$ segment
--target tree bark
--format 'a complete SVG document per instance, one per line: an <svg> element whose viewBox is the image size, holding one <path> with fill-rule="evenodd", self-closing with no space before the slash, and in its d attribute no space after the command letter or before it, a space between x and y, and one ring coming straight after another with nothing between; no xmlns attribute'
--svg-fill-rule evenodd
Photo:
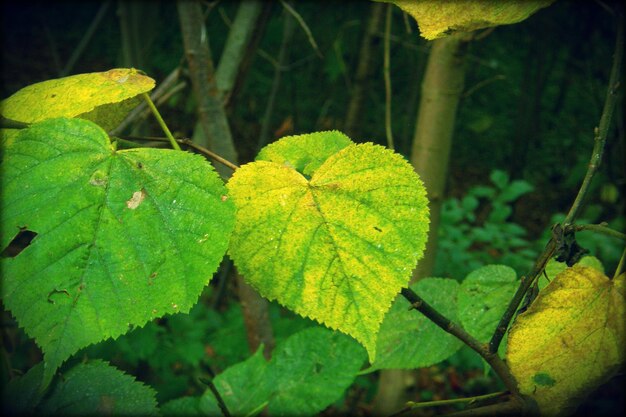
<svg viewBox="0 0 626 417"><path fill-rule="evenodd" d="M202 10L199 1L178 1L178 8L185 50L189 65L190 76L198 105L199 121L204 133L204 145L235 164L238 160L226 114L221 99L232 88L243 54L260 12L260 2L242 2L225 47L217 74L215 73L210 54L210 50L202 16ZM235 273L238 292L244 316L250 352L255 352L261 344L264 344L264 355L268 359L274 344L272 327L269 319L268 302L250 287L239 274ZM224 178L228 178L231 173L220 166L218 169ZM219 81L215 81L219 74Z"/></svg>
<svg viewBox="0 0 626 417"><path fill-rule="evenodd" d="M414 279L426 277L433 273L437 243L437 232L439 224L441 207L447 175L452 141L458 104L464 87L465 69L464 65L467 46L470 39L470 34L458 34L433 41L422 86L422 91L411 155L411 163L425 184L430 205L430 224L428 240L424 258L420 260L414 273Z"/></svg>
<svg viewBox="0 0 626 417"><path fill-rule="evenodd" d="M377 2L372 2L370 6L371 10L370 15L360 48L359 57L355 75L355 81L351 93L350 101L347 109L344 127L344 131L349 137L353 138L359 135L359 125L369 77L370 77L372 58L372 50L376 42L376 34L381 24L385 4Z"/></svg>
<svg viewBox="0 0 626 417"><path fill-rule="evenodd" d="M428 241L424 257L418 264L413 276L416 279L431 276L434 268L441 205L447 176L450 152L458 104L463 90L465 73L464 61L467 45L470 38L470 34L458 34L433 41L422 85L421 96L412 148L411 163L425 184L430 205L430 225ZM407 399L405 382L408 371L398 370L383 370L380 375L378 392L374 404L376 414L386 415L396 412L402 408Z"/></svg>
<svg viewBox="0 0 626 417"><path fill-rule="evenodd" d="M186 58L187 58L192 86L197 103L198 115L204 135L196 135L197 143L219 154L232 162L237 160L237 155L224 109L218 97L218 93L208 36L204 25L202 9L199 1L182 0L177 3ZM221 165L216 168L223 177L228 177L232 172Z"/></svg>

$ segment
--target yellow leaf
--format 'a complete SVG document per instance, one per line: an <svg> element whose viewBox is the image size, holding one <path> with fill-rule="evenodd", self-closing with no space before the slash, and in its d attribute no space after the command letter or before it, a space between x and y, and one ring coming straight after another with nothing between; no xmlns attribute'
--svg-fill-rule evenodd
<svg viewBox="0 0 626 417"><path fill-rule="evenodd" d="M382 0L396 5L416 19L423 37L430 40L446 36L456 32L466 32L499 25L517 23L527 18L539 9L549 5L555 0L534 0L514 1L492 0L449 0L445 1L439 0Z"/></svg>
<svg viewBox="0 0 626 417"><path fill-rule="evenodd" d="M429 222L426 195L422 182L408 162L399 155L371 143L355 145L339 132L319 132L314 134L289 137L268 146L260 155L270 160L260 160L243 166L235 172L227 186L237 209L235 230L231 240L229 252L238 269L249 283L268 299L275 300L294 311L354 337L367 349L371 361L375 359L377 335L382 321L399 290L408 283L412 271L424 250Z"/></svg>
<svg viewBox="0 0 626 417"><path fill-rule="evenodd" d="M45 81L27 86L0 103L0 114L9 119L26 123L33 123L56 117L78 117L92 121L100 125L105 131L109 131L118 125L124 118L140 101L139 95L154 88L155 81L151 78L141 74L136 69L114 69L104 72L82 74Z"/></svg>
<svg viewBox="0 0 626 417"><path fill-rule="evenodd" d="M536 399L542 415L555 416L571 414L588 393L610 378L624 361L626 349L625 315L626 311L626 273L612 280L594 268L576 265L563 271L542 291L527 311L518 317L510 332L508 345L507 358L511 371L516 378L521 392Z"/></svg>

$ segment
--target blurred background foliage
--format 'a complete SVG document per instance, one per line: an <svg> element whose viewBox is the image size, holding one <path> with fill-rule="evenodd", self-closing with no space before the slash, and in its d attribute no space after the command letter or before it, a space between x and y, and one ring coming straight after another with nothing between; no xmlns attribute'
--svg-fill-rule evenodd
<svg viewBox="0 0 626 417"><path fill-rule="evenodd" d="M462 279L472 270L490 263L507 264L524 275L547 241L550 227L569 207L583 178L593 145L593 130L601 116L615 38L613 19L603 1L560 1L519 24L497 27L470 43L465 86L456 123L434 275ZM312 47L303 28L297 24L288 40L276 103L269 120L263 120L284 35L285 8L278 2L265 2L261 28L254 35L259 48L245 58L246 66L225 106L241 164L255 158L263 123L269 125L270 141L286 135L343 128L359 58L359 50L373 2L337 1L294 1L290 3L310 28L322 57ZM4 1L1 6L2 58L0 97L5 98L26 85L60 76L134 66L145 71L159 83L185 61L176 4L171 1L58 1ZM208 373L208 365L219 371L249 356L242 315L227 277L228 262L189 315L167 316L118 339L87 348L73 360L101 356L156 387L161 401L204 390L195 377ZM416 23L394 7L391 34L392 123L397 152L409 156L429 43L420 38ZM607 222L616 229L624 231L625 173L624 108L621 100L607 144L605 159L594 181L580 222ZM419 373L431 382L412 381L423 401L471 393L475 385L496 383L484 377L481 364L462 351L448 361ZM361 117L351 139L385 144L385 94L383 76L383 30L381 24L372 44L372 60ZM238 1L205 1L207 31L214 64L218 61L239 3ZM189 82L159 107L172 132L190 137L197 118ZM624 247L610 238L586 232L578 234L579 243L602 261L607 271L614 270ZM26 370L40 359L37 349L18 331L3 340L14 368ZM272 304L270 311L277 341L311 323ZM360 377L337 409L372 400L374 375ZM161 134L156 124L149 120L139 128L143 134ZM8 314L3 313L3 326L15 325ZM90 38L85 37L95 20L98 24Z"/></svg>

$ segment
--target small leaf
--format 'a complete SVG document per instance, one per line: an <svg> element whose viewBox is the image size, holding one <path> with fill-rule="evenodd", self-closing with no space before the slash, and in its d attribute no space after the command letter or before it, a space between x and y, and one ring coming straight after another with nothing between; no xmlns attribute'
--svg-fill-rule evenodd
<svg viewBox="0 0 626 417"><path fill-rule="evenodd" d="M462 282L458 297L458 315L463 326L470 334L482 342L487 342L491 337L510 300L516 291L518 284L515 270L505 265L488 265L470 273Z"/></svg>
<svg viewBox="0 0 626 417"><path fill-rule="evenodd" d="M424 250L428 227L428 210L424 186L411 166L399 155L374 144L350 144L324 161L317 170L311 171L323 158L318 158L314 164L298 163L306 156L285 158L291 166L275 162L259 161L245 165L236 171L228 185L237 209L235 230L230 245L230 254L245 279L265 297L277 301L297 313L355 337L365 346L372 362L375 356L376 336L380 325L395 296L410 278L411 272ZM328 137L327 131L310 135L311 139L302 141L302 155L315 155L315 143ZM295 166L309 166L310 181L296 170ZM342 138L331 132L331 138L335 137L341 148Z"/></svg>
<svg viewBox="0 0 626 417"><path fill-rule="evenodd" d="M507 361L513 374L518 382L521 393L532 397L536 400L543 415L570 415L586 395L611 377L624 363L626 352L626 273L612 280L593 268L582 266L574 266L563 271L541 292L525 313L519 315L510 332L507 353Z"/></svg>
<svg viewBox="0 0 626 417"><path fill-rule="evenodd" d="M244 361L231 366L213 379L213 383L225 404L230 414L236 416L253 416L261 412L267 403L274 386L267 373L268 362L263 358L263 347L260 347L257 352ZM212 391L208 387L201 397L183 397L165 403L160 410L163 416L222 416L223 414Z"/></svg>
<svg viewBox="0 0 626 417"><path fill-rule="evenodd" d="M410 308L409 304L404 298L399 297L385 317L378 335L377 352L377 359L367 371L382 369L412 369L429 366L440 362L453 355L462 345L461 341L440 328L421 313ZM410 287L427 302L449 319L456 321L458 282L454 280L441 278L423 278Z"/></svg>
<svg viewBox="0 0 626 417"><path fill-rule="evenodd" d="M37 409L38 414L50 415L159 415L154 390L140 382L136 381L134 377L123 373L105 362L97 360L77 365L64 374L53 386L51 391Z"/></svg>
<svg viewBox="0 0 626 417"><path fill-rule="evenodd" d="M308 134L285 137L280 140L265 147L260 151L256 159L257 161L261 160L273 162L288 166L305 175L310 176L331 156L352 143L348 137L342 133L337 131L328 131L322 135Z"/></svg>
<svg viewBox="0 0 626 417"><path fill-rule="evenodd" d="M316 415L340 398L344 392L353 382L366 357L366 351L352 339L340 333L319 327L313 327L301 331L293 335L277 347L273 354L270 364L271 379L274 383L275 391L270 400L268 409L271 416Z"/></svg>
<svg viewBox="0 0 626 417"><path fill-rule="evenodd" d="M514 1L489 0L448 1L434 0L376 0L395 4L407 13L414 17L419 25L422 36L429 40L439 38L457 32L466 32L499 25L511 24L523 21L538 10L551 4L555 0L536 0Z"/></svg>
<svg viewBox="0 0 626 417"><path fill-rule="evenodd" d="M26 123L33 123L56 117L78 117L93 121L107 131L117 126L124 118L140 101L139 95L154 89L155 81L151 78L141 74L136 69L125 69L121 68L102 72L82 74L56 79L49 80L27 86L0 103L0 114L7 118Z"/></svg>
<svg viewBox="0 0 626 417"><path fill-rule="evenodd" d="M237 416L245 416L255 411L260 412L268 400L274 387L273 382L268 374L268 363L263 356L263 347L261 346L254 355L243 362L230 367L216 377L213 381L230 413ZM216 399L208 389L202 398L206 399L206 403L202 403L203 409L208 411L208 415L215 415L214 410L221 414Z"/></svg>
<svg viewBox="0 0 626 417"><path fill-rule="evenodd" d="M45 377L47 384L58 366L80 348L110 337L116 337L128 331L131 325L141 326L151 319L170 313L187 312L196 301L224 255L234 220L232 202L224 198L226 189L212 167L202 157L183 152L158 149L138 149L114 151L104 131L91 122L79 119L51 119L21 130L13 145L5 150L2 161L0 221L0 241L3 252L25 229L37 235L17 256L0 258L2 277L2 299L24 329L42 348L46 362Z"/></svg>

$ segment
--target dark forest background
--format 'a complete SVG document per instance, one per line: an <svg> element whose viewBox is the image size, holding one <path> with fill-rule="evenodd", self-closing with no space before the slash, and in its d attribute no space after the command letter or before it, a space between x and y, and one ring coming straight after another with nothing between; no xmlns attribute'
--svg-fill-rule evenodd
<svg viewBox="0 0 626 417"><path fill-rule="evenodd" d="M519 24L500 26L469 44L465 84L456 120L434 275L461 279L471 270L489 263L503 263L515 268L519 275L526 273L546 242L551 227L570 207L586 170L606 92L615 37L615 25L610 2L559 0ZM287 33L284 24L287 13L280 2L265 2L261 20L226 108L240 163L253 160L261 145L287 135L334 129L344 130L346 114L355 84L362 81L367 86L359 121L349 134L354 141L385 144L385 93L383 75L383 25L376 31L372 45L370 70L365 80L356 80L355 72L361 58L359 50L374 2L354 1L294 1L290 3L309 27L320 53L313 48L303 27L297 24ZM62 76L131 66L142 70L157 81L157 86L178 66L186 67L180 26L175 1L80 1L72 2L4 1L1 6L2 54L0 98L5 98L28 84ZM173 316L122 337L87 349L85 355L104 357L158 388L161 402L202 389L190 382L204 361L220 370L248 356L241 314L229 284L217 278L202 301L213 309L194 308L189 316ZM431 44L420 37L416 22L394 7L391 31L392 124L397 151L409 158L420 97L420 87ZM624 185L626 180L623 100L619 103L607 144L605 159L593 183L580 223L608 222L614 229L624 231ZM447 362L421 371L410 385L421 400L470 394L498 384L484 374L482 364L462 351ZM195 101L188 81L159 108L174 135L191 137L196 121ZM204 1L212 60L217 64L239 1ZM593 234L580 234L579 243L602 261L607 271L614 271L623 250L615 240ZM376 393L376 376L362 376L336 409L344 411L349 404L369 404ZM599 391L588 410L615 410L625 404L619 391L624 375ZM39 360L37 349L23 336L13 339L13 366L26 369ZM277 340L307 325L270 305ZM157 124L150 119L131 129L144 135L161 134ZM280 84L274 85L281 45L283 49ZM265 112L274 88L277 94L272 113ZM85 38L99 15L93 36ZM516 198L505 198L508 191Z"/></svg>

